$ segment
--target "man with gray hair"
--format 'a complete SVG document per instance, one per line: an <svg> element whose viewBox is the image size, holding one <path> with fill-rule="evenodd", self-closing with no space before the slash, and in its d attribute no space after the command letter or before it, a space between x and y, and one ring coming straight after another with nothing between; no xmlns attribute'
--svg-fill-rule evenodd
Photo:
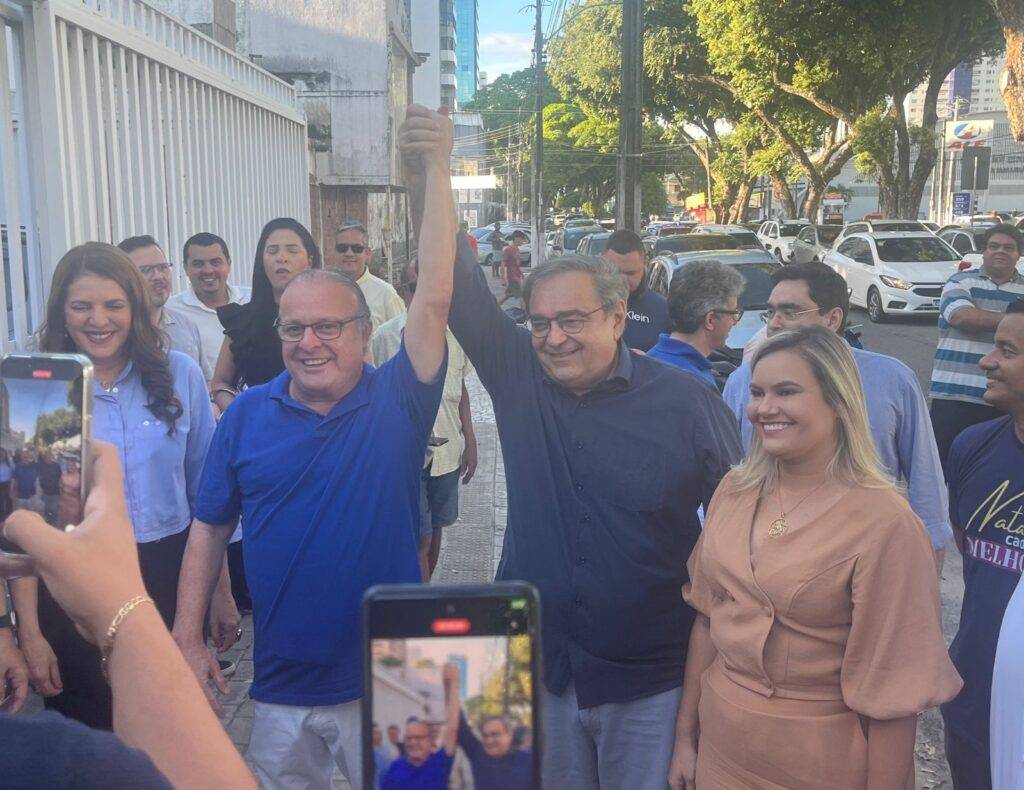
<svg viewBox="0 0 1024 790"><path fill-rule="evenodd" d="M729 333L744 313L737 305L745 284L742 276L733 269L714 260L698 260L690 263L675 273L671 283L668 300L668 311L672 332L660 334L658 343L648 352L648 356L670 364L695 375L713 387L717 388L709 356L724 345Z"/></svg>
<svg viewBox="0 0 1024 790"><path fill-rule="evenodd" d="M371 273L368 268L372 255L372 250L369 244L368 231L362 222L351 220L344 220L338 226L335 237L335 256L328 258L327 268L341 271L356 281L363 293L370 308L373 330L387 321L405 312L405 305L391 284Z"/></svg>
<svg viewBox="0 0 1024 790"><path fill-rule="evenodd" d="M557 257L533 271L523 285L529 328L519 326L499 308L467 240L459 237L449 324L492 398L505 463L508 502L506 534L497 578L525 580L539 588L543 609L543 783L545 787L663 789L671 757L687 641L695 615L678 593L688 578L685 564L699 535L698 506L708 504L721 477L741 455L737 423L717 394L693 377L630 350L623 341L629 288L614 262L579 256ZM414 216L423 208L422 191L409 187Z"/></svg>

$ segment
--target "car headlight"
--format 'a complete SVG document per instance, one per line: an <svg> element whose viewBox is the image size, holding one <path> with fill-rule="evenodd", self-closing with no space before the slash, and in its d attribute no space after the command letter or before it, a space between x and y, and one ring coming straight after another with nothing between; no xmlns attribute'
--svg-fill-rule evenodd
<svg viewBox="0 0 1024 790"><path fill-rule="evenodd" d="M885 275L880 275L879 279L887 286L895 289L906 290L913 288L914 284L908 281L898 278Z"/></svg>

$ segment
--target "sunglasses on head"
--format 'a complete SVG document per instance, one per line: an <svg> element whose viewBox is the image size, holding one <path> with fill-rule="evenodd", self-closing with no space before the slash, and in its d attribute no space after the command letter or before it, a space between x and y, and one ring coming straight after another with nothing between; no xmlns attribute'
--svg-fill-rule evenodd
<svg viewBox="0 0 1024 790"><path fill-rule="evenodd" d="M339 253L345 254L350 250L356 254L360 254L364 252L367 246L363 244L355 244L339 243L335 245L335 250Z"/></svg>

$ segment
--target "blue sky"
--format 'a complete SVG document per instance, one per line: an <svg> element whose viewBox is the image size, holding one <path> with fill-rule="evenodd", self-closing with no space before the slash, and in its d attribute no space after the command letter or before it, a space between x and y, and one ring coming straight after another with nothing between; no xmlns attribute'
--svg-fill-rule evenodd
<svg viewBox="0 0 1024 790"><path fill-rule="evenodd" d="M534 8L528 6L529 0L478 0L480 70L487 72L489 82L493 82L500 74L511 72L530 66L533 39Z"/></svg>

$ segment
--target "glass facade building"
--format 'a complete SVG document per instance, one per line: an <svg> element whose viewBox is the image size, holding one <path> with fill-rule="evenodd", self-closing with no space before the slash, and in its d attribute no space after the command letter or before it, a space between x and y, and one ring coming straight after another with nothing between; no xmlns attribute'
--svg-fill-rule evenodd
<svg viewBox="0 0 1024 790"><path fill-rule="evenodd" d="M477 87L479 58L478 41L478 0L455 0L455 11L457 34L456 46L457 82L457 98L460 105L474 100Z"/></svg>

